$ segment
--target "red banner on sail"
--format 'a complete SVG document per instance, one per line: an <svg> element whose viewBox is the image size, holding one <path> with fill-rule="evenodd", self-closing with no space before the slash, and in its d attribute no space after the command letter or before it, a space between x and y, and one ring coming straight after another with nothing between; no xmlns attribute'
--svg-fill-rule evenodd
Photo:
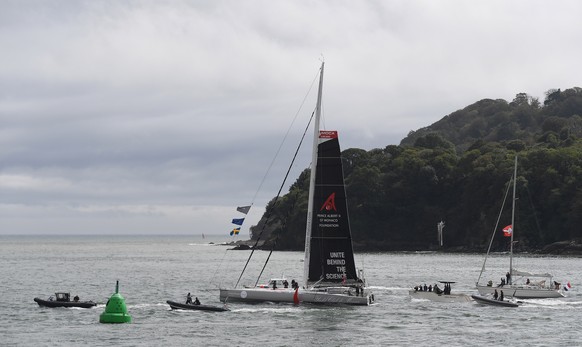
<svg viewBox="0 0 582 347"><path fill-rule="evenodd" d="M338 138L338 132L336 131L320 131L319 134L319 138L328 139L333 139Z"/></svg>

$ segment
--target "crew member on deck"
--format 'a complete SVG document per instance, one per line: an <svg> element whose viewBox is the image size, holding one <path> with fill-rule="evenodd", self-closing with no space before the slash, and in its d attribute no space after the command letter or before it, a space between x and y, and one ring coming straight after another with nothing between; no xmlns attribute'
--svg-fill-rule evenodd
<svg viewBox="0 0 582 347"><path fill-rule="evenodd" d="M186 300L186 304L192 304L191 293L188 293L187 296Z"/></svg>
<svg viewBox="0 0 582 347"><path fill-rule="evenodd" d="M503 301L504 299L504 295L503 290L500 290L499 301Z"/></svg>
<svg viewBox="0 0 582 347"><path fill-rule="evenodd" d="M498 298L498 293L496 288L493 295L494 300L497 300Z"/></svg>
<svg viewBox="0 0 582 347"><path fill-rule="evenodd" d="M196 297L194 301L194 305L200 305L200 302L198 298Z"/></svg>

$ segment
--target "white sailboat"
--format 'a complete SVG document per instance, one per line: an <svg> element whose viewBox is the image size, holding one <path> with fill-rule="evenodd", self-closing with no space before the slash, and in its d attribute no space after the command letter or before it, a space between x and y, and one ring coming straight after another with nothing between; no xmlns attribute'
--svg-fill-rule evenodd
<svg viewBox="0 0 582 347"><path fill-rule="evenodd" d="M513 189L512 208L512 216L511 225L507 227L506 233L511 233L509 260L509 270L506 275L507 281L503 280L499 285L495 285L491 280L486 284L479 283L485 269L485 266L498 225L495 227L483 265L477 282L476 287L481 295L488 295L493 294L495 290L503 290L506 297L523 298L556 298L564 296L561 291L559 283L555 283L551 274L547 273L532 273L520 271L513 268L513 249L515 229L515 212L516 190L517 164L517 155L515 156L514 172L511 180ZM507 196L510 186L508 186ZM499 225L499 217L497 223ZM501 213L503 210L503 204Z"/></svg>
<svg viewBox="0 0 582 347"><path fill-rule="evenodd" d="M304 287L288 288L281 285L282 281L271 281L269 285L243 288L220 289L220 301L259 302L263 301L298 303L302 302L331 304L370 305L375 299L366 286L362 271L356 272L347 207L340 148L337 131L320 131L319 126L320 122L324 64L321 64L317 102L315 113L314 133L306 232L304 268Z"/></svg>

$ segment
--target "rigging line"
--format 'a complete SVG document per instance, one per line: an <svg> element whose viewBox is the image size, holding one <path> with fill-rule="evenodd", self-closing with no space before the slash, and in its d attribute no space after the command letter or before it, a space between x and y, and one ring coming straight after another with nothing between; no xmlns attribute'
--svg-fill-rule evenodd
<svg viewBox="0 0 582 347"><path fill-rule="evenodd" d="M296 120L313 88L314 85L319 75L319 69L313 80L299 107L280 144L275 154L262 179L256 192L251 201L251 205L253 205L269 173L275 162L275 161L279 154L290 132L292 127Z"/></svg>
<svg viewBox="0 0 582 347"><path fill-rule="evenodd" d="M292 127L296 120L313 88L313 87L319 76L319 68L315 76L297 111L283 138L274 156L263 177L250 203L251 207L254 206L254 203L265 182L267 177L275 162L290 132ZM248 260L243 270L243 274L248 264ZM250 255L252 256L253 251ZM237 283L238 286L238 280Z"/></svg>
<svg viewBox="0 0 582 347"><path fill-rule="evenodd" d="M260 233L256 241L244 267L235 285L235 289L237 287L249 263L263 234L266 229L267 222L268 222L280 197L281 192L289 175L290 171L293 166L299 150L304 140L306 134L313 119L315 111L313 111L296 150L286 174L281 185L273 203L269 209L262 228Z"/></svg>
<svg viewBox="0 0 582 347"><path fill-rule="evenodd" d="M257 286L260 279L262 275L273 252L274 248L277 243L280 236L280 233L276 238L271 249L267 258L259 275L255 283L255 287Z"/></svg>
<svg viewBox="0 0 582 347"><path fill-rule="evenodd" d="M257 286L260 279L264 271L277 244L281 234L281 233L282 232L278 233L276 238L272 246L268 256L258 277L255 283L255 287ZM287 225L287 221L289 217L290 213L290 211L294 210L297 200L298 191L296 191L295 196L295 198L292 205L288 210L287 215L284 222L281 227L281 231L285 229Z"/></svg>
<svg viewBox="0 0 582 347"><path fill-rule="evenodd" d="M505 195L496 224L493 230L493 231L487 252L484 260L480 274L477 281L477 285L479 284L481 276L484 271L487 258L488 258L495 234L499 225L500 220L509 191L512 186L512 184L511 184L515 178L512 173L512 177L509 181ZM513 229L513 224L512 227Z"/></svg>
<svg viewBox="0 0 582 347"><path fill-rule="evenodd" d="M216 276L217 273L219 269L220 269L223 262L229 249L226 249L224 254L219 263L211 279L211 285L214 280L215 280Z"/></svg>

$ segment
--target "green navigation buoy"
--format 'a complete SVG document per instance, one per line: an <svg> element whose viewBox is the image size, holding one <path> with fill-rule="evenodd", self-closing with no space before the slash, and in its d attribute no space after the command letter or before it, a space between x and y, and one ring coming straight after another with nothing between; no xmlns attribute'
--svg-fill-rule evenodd
<svg viewBox="0 0 582 347"><path fill-rule="evenodd" d="M131 322L131 316L128 314L126 305L125 300L121 294L119 294L119 281L117 281L116 286L116 292L111 296L106 305L105 310L100 316L99 323L127 323Z"/></svg>

